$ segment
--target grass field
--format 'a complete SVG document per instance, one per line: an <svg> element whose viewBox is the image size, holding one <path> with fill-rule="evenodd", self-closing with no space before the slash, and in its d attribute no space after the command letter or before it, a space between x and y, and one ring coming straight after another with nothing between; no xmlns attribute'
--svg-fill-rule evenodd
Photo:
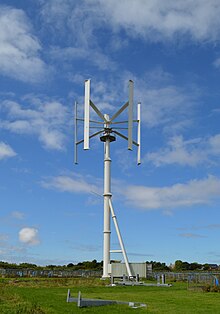
<svg viewBox="0 0 220 314"><path fill-rule="evenodd" d="M106 282L99 279L84 278L78 279L56 279L52 278L42 279L32 279L24 278L20 279L0 279L0 314L26 314L30 313L35 314L55 314L88 313L165 313L174 314L182 313L186 314L197 313L220 313L220 293L209 292L187 291L187 283L173 283L173 286L169 288L161 287L127 287L123 286L119 287L106 287ZM103 307L78 308L75 303L66 303L67 291L70 287L72 296L77 297L78 291L81 291L82 297L89 298L95 298L146 303L148 308L131 309L126 305L111 305Z"/></svg>

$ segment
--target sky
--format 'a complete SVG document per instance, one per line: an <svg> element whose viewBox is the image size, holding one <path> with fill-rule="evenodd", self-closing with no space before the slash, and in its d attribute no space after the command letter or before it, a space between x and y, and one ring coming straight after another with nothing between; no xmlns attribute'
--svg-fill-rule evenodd
<svg viewBox="0 0 220 314"><path fill-rule="evenodd" d="M112 174L112 200L130 262L140 262L154 260L169 264L179 259L183 261L220 264L219 236L220 232L220 128L219 124L220 112L220 4L218 0L181 0L177 1L149 0L105 0L28 0L2 0L0 4L0 260L17 263L28 262L40 265L76 263L87 260L102 260L103 234L103 144L97 137L90 140L90 150L84 151L82 144L78 150L78 166L73 163L74 147L74 102L78 101L78 115L83 118L84 81L91 78L91 99L103 114L113 115L128 99L128 80L134 80L134 117L136 114L136 104L141 101L141 151L142 165L136 166L136 148L128 152L126 141L119 137L111 144ZM116 234L112 223L111 249L120 249ZM78 137L83 139L83 123L79 122ZM121 254L112 254L111 259L122 260ZM134 139L136 136L136 125L134 125Z"/></svg>

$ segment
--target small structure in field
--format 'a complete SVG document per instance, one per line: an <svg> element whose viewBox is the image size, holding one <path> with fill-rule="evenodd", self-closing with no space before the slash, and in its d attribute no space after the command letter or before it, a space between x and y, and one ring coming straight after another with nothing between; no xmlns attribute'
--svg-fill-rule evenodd
<svg viewBox="0 0 220 314"><path fill-rule="evenodd" d="M145 304L138 302L132 302L113 300L94 299L86 298L82 298L80 290L78 293L78 297L75 297L77 298L71 296L70 289L68 289L67 298L67 302L76 302L78 307L83 307L102 306L116 304L123 304L127 305L132 308L135 308L146 307L146 304Z"/></svg>

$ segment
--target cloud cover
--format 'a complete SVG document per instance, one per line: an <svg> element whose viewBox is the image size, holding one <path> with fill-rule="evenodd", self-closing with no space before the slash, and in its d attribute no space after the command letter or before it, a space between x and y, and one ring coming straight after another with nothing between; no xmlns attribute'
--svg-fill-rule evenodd
<svg viewBox="0 0 220 314"><path fill-rule="evenodd" d="M140 0L134 1L130 0L126 1L120 0L107 1L93 0L89 2L96 6L98 10L102 12L106 19L106 23L117 29L125 29L128 35L133 36L139 36L146 40L155 41L163 41L168 39L179 38L179 36L189 35L192 40L201 41L212 41L219 40L220 32L220 22L218 17L220 13L220 4L218 0L212 0L208 1L202 0L184 0L176 1L169 0L165 1L157 0L152 0L146 1Z"/></svg>
<svg viewBox="0 0 220 314"><path fill-rule="evenodd" d="M138 36L145 40L154 41L166 41L172 39L179 39L185 35L196 41L212 41L219 40L220 34L220 23L219 19L220 9L220 5L218 0L212 0L208 1L202 0L180 0L176 2L171 0L164 1L160 0L150 0L146 1L142 0L126 0L118 0L104 1L100 0L80 1L80 3L73 2L69 0L51 0L47 1L43 0L42 5L41 12L44 19L48 24L53 24L57 31L61 31L67 27L73 32L78 44L83 45L88 45L89 41L97 42L96 33L98 28L104 27L111 28L114 34L118 33L122 30L126 31L127 35L134 38ZM78 35L74 32L76 24L80 21L85 21L78 26Z"/></svg>
<svg viewBox="0 0 220 314"><path fill-rule="evenodd" d="M16 156L17 155L15 151L7 144L1 141L0 144L0 160L5 159Z"/></svg>
<svg viewBox="0 0 220 314"><path fill-rule="evenodd" d="M168 140L167 146L165 148L161 148L159 151L147 153L144 158L144 161L151 162L157 167L166 165L170 165L177 164L181 166L188 166L193 167L198 166L202 164L210 165L215 163L215 159L219 159L220 145L220 134L216 134L210 137L202 138L196 138L188 140L184 140L183 136L179 135L178 136L174 136Z"/></svg>
<svg viewBox="0 0 220 314"><path fill-rule="evenodd" d="M27 16L23 10L1 5L0 6L0 69L2 74L9 77L26 82L34 83L39 82L47 75L47 66L40 56L41 45L37 37L33 35L31 24Z"/></svg>
<svg viewBox="0 0 220 314"><path fill-rule="evenodd" d="M122 199L126 203L135 208L145 210L161 210L184 208L200 205L206 205L219 198L220 183L220 179L213 176L206 177L208 178L191 180L185 183L180 183L169 186L160 187L156 187L133 185L129 185L124 182L118 181L113 181L113 187L114 193ZM51 188L62 192L79 193L88 194L92 192L99 194L101 189L97 179L95 178L89 180L80 176L69 177L67 176L59 176L43 180L41 185L45 188Z"/></svg>
<svg viewBox="0 0 220 314"><path fill-rule="evenodd" d="M23 227L19 232L19 238L20 242L24 243L25 244L32 245L36 245L40 243L38 236L38 229L30 227Z"/></svg>
<svg viewBox="0 0 220 314"><path fill-rule="evenodd" d="M219 198L220 183L220 179L213 176L208 176L210 177L204 179L198 180L191 180L186 183L181 183L175 184L171 186L161 187L132 186L128 186L122 190L122 194L125 198L126 202L135 207L140 208L145 210L162 209L170 209L185 208L198 205L206 205L210 203L215 199Z"/></svg>
<svg viewBox="0 0 220 314"><path fill-rule="evenodd" d="M8 130L13 133L31 135L36 135L39 140L46 149L63 150L66 139L65 132L69 125L67 108L57 100L50 100L42 99L29 95L19 102L12 100L5 100L0 103L0 111L5 117L0 118L0 129ZM28 106L25 105L27 101Z"/></svg>
<svg viewBox="0 0 220 314"><path fill-rule="evenodd" d="M41 183L44 188L46 188L58 190L62 192L79 193L85 194L89 194L93 192L99 194L100 194L100 189L99 180L94 178L85 178L84 176L76 174L73 174L71 177L66 175L62 175L55 177L48 178L43 180Z"/></svg>

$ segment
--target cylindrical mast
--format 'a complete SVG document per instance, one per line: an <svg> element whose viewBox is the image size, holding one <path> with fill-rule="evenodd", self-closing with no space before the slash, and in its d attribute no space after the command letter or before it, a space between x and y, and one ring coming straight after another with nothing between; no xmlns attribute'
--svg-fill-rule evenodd
<svg viewBox="0 0 220 314"><path fill-rule="evenodd" d="M104 152L105 156L104 157L104 195L103 193L104 199L104 227L103 234L104 232L103 249L103 276L101 277L105 278L109 277L110 252L110 236L111 232L110 225L110 211L109 200L112 196L111 191L111 168L110 147L110 140L107 136L104 145Z"/></svg>
<svg viewBox="0 0 220 314"><path fill-rule="evenodd" d="M110 237L111 233L110 218L110 208L109 201L112 195L111 192L111 169L110 146L110 142L115 139L110 133L110 124L108 123L109 119L109 115L105 114L104 116L106 120L104 126L104 133L100 140L104 142L104 195L103 193L104 201L104 215L103 246L103 274L102 278L106 278L110 277L109 267L110 263Z"/></svg>

